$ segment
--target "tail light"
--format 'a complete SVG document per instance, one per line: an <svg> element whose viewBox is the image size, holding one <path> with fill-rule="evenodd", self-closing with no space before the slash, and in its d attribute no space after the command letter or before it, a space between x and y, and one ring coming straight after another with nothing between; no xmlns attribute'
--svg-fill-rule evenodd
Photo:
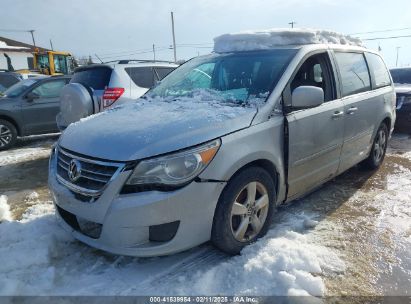
<svg viewBox="0 0 411 304"><path fill-rule="evenodd" d="M103 108L105 108L109 107L114 104L115 101L123 94L125 89L123 88L106 88L103 95Z"/></svg>

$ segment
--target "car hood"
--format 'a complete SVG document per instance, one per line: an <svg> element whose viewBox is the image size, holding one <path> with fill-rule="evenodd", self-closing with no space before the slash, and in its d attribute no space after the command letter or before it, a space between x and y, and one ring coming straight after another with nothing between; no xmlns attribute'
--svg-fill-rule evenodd
<svg viewBox="0 0 411 304"><path fill-rule="evenodd" d="M60 146L71 151L84 155L107 160L118 161L128 161L141 159L182 149L202 143L250 126L251 122L257 111L256 107L245 107L237 105L231 105L208 100L190 99L165 101L160 99L150 100L141 99L83 119L69 126L62 135L59 142Z"/></svg>

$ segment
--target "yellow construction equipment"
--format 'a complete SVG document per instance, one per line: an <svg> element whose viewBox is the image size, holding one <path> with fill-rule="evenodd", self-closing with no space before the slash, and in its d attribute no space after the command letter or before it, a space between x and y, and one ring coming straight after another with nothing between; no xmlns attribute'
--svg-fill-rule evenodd
<svg viewBox="0 0 411 304"><path fill-rule="evenodd" d="M34 69L39 71L41 74L50 75L64 75L71 74L73 70L73 58L70 53L66 52L52 51L43 51L41 52L37 49L33 54L33 61Z"/></svg>

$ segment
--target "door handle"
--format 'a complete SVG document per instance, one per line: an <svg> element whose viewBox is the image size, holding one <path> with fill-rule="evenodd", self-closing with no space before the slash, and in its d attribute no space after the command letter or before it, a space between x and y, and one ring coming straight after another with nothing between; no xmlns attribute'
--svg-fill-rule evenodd
<svg viewBox="0 0 411 304"><path fill-rule="evenodd" d="M351 107L347 110L347 114L353 114L359 109L356 107Z"/></svg>
<svg viewBox="0 0 411 304"><path fill-rule="evenodd" d="M344 115L344 112L342 111L336 111L332 116L333 119L338 118Z"/></svg>

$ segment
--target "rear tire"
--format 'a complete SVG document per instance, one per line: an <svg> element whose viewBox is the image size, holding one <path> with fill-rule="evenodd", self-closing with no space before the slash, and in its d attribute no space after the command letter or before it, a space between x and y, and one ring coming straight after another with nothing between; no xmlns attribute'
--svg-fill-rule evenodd
<svg viewBox="0 0 411 304"><path fill-rule="evenodd" d="M211 240L214 245L221 250L232 255L239 254L243 248L266 234L271 223L275 207L276 196L275 189L275 184L269 173L265 170L259 167L250 167L245 169L236 175L230 180L220 196L216 209L213 224Z"/></svg>
<svg viewBox="0 0 411 304"><path fill-rule="evenodd" d="M367 170L374 170L378 169L381 165L384 159L386 152L388 141L389 134L387 125L384 123L382 123L377 131L376 135L374 139L370 154L367 159L360 163L361 167Z"/></svg>
<svg viewBox="0 0 411 304"><path fill-rule="evenodd" d="M17 138L17 131L14 125L6 120L0 119L0 151L9 149L9 148L13 146Z"/></svg>

